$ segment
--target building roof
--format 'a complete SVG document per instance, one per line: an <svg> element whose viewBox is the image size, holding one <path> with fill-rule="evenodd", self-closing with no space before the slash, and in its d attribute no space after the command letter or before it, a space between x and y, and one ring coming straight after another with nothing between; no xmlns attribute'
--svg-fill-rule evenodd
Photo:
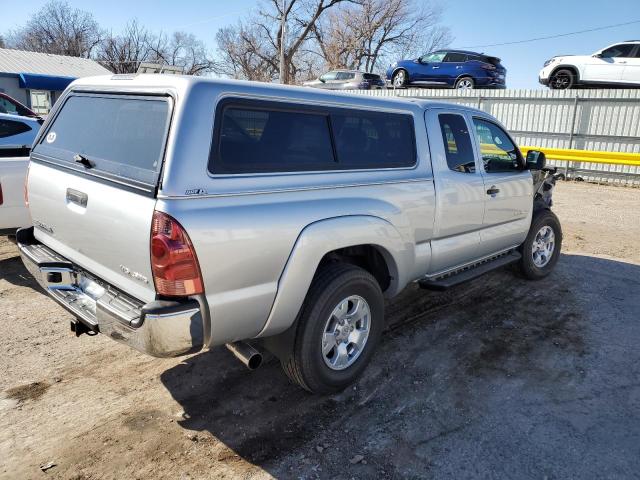
<svg viewBox="0 0 640 480"><path fill-rule="evenodd" d="M22 73L58 76L73 77L77 78L89 76L110 74L111 72L93 60L84 58L58 55L0 48L0 73L24 74Z"/></svg>

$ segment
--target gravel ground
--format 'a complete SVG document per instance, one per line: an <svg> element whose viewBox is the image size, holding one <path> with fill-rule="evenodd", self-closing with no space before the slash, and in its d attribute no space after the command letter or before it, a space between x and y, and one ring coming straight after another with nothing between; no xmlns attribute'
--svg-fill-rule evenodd
<svg viewBox="0 0 640 480"><path fill-rule="evenodd" d="M15 246L0 238L0 331L2 335L0 390L0 478L367 478L637 478L640 471L640 235L640 190L561 182L556 189L556 211L563 225L566 244L556 272L543 282L531 283L514 276L510 270L497 271L444 295L409 288L386 308L390 326L370 367L355 386L336 396L313 397L289 383L273 359L256 372L249 372L223 348L179 359L158 360L145 356L100 336L75 338L68 332L69 314L40 292L19 261ZM41 467L56 464L42 473Z"/></svg>

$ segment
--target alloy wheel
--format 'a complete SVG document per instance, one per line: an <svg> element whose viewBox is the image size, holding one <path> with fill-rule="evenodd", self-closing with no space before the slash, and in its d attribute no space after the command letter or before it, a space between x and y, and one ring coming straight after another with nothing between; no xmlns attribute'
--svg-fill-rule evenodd
<svg viewBox="0 0 640 480"><path fill-rule="evenodd" d="M332 370L344 370L353 364L358 358L364 349L368 339L371 325L371 310L365 299L357 295L351 295L338 303L327 320L322 337L322 353L325 364Z"/></svg>
<svg viewBox="0 0 640 480"><path fill-rule="evenodd" d="M466 90L473 89L473 82L469 79L464 79L460 80L457 85L457 89L462 90Z"/></svg>
<svg viewBox="0 0 640 480"><path fill-rule="evenodd" d="M532 246L532 257L534 265L539 268L542 268L546 266L552 258L555 247L555 235L553 230L550 226L545 225L536 233Z"/></svg>
<svg viewBox="0 0 640 480"><path fill-rule="evenodd" d="M405 80L405 73L403 70L399 70L395 75L393 78L393 85L396 87L400 87L404 86Z"/></svg>
<svg viewBox="0 0 640 480"><path fill-rule="evenodd" d="M568 89L571 85L571 77L567 74L562 73L554 76L552 80L552 87L555 89Z"/></svg>

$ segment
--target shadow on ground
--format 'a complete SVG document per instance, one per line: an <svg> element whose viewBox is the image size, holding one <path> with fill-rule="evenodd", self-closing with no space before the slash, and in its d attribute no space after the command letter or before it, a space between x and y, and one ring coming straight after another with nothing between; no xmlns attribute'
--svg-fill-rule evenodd
<svg viewBox="0 0 640 480"><path fill-rule="evenodd" d="M16 286L29 287L39 291L42 291L33 277L25 268L20 257L18 256L0 259L0 280L4 280Z"/></svg>
<svg viewBox="0 0 640 480"><path fill-rule="evenodd" d="M591 462L583 459L585 452L605 454L611 449L630 449L630 445L607 434L611 426L628 415L628 404L603 397L599 392L606 387L602 374L612 363L637 361L638 351L622 353L626 358L598 359L598 339L592 339L592 318L608 321L597 309L611 309L593 296L587 305L577 292L593 287L597 293L599 281L614 289L640 277L640 266L590 257L563 255L557 271L544 282L527 282L507 270L497 271L443 295L410 288L386 308L390 324L374 360L356 386L332 397L313 397L288 382L275 359L256 372L249 372L222 348L195 356L161 374L162 382L185 411L181 425L188 430L208 431L238 455L276 476L317 477L496 476L544 478L587 472ZM602 410L593 411L579 402L600 398ZM637 301L623 315L640 314ZM639 426L637 414L632 425L626 424L627 429ZM634 342L640 341L640 332L633 330ZM625 378L638 368L620 374ZM633 463L638 463L637 444Z"/></svg>

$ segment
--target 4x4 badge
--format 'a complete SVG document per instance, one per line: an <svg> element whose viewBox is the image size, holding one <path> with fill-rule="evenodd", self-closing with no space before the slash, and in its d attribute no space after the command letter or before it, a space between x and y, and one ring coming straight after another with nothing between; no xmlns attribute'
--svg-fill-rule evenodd
<svg viewBox="0 0 640 480"><path fill-rule="evenodd" d="M185 191L185 195L190 195L188 196L195 195L206 195L207 193L207 191L205 189L201 188L196 188L192 189L188 189Z"/></svg>

